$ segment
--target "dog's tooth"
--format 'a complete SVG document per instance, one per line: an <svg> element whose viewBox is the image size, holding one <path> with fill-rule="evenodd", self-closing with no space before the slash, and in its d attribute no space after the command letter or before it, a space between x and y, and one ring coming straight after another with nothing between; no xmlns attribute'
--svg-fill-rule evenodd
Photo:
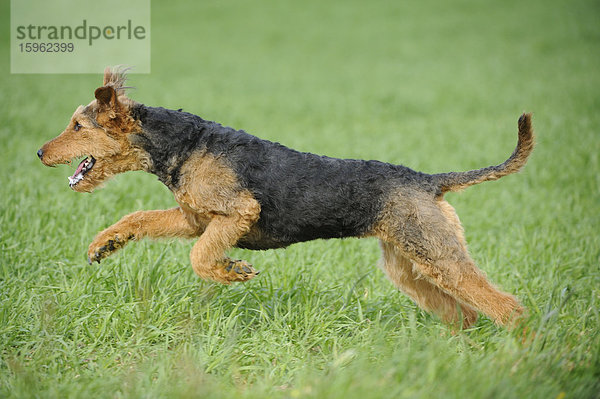
<svg viewBox="0 0 600 399"><path fill-rule="evenodd" d="M76 184L82 180L83 179L83 175L84 174L80 173L73 177L68 177L68 179L70 186L72 186Z"/></svg>

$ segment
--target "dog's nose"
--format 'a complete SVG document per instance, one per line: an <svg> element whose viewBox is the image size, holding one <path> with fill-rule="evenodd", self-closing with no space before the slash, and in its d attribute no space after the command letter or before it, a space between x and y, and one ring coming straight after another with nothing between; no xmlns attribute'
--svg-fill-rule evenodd
<svg viewBox="0 0 600 399"><path fill-rule="evenodd" d="M37 155L41 160L43 156L43 151L44 150L40 149L37 151Z"/></svg>

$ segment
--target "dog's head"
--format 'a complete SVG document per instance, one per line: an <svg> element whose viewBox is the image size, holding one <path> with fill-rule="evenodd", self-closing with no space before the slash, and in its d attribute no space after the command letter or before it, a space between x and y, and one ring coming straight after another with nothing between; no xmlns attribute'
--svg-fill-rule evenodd
<svg viewBox="0 0 600 399"><path fill-rule="evenodd" d="M140 157L136 150L132 148L127 136L138 132L142 129L131 115L132 108L136 103L124 95L126 75L126 70L105 68L103 86L95 90L95 99L86 106L79 106L75 111L66 129L58 136L45 144L37 153L41 161L48 166L59 164L70 163L74 160L82 158L73 175L68 178L70 187L75 191L84 192L90 192L97 186L111 176L130 170L141 170Z"/></svg>

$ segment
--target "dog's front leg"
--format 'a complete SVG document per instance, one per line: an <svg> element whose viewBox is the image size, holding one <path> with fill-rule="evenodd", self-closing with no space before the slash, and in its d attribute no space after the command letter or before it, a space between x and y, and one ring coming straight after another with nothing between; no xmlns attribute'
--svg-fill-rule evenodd
<svg viewBox="0 0 600 399"><path fill-rule="evenodd" d="M130 240L137 240L145 237L154 238L185 237L191 237L199 235L198 227L192 226L188 221L179 207L165 210L138 211L125 216L118 222L99 233L90 245L88 251L88 261L90 264L94 261L99 262L127 244Z"/></svg>
<svg viewBox="0 0 600 399"><path fill-rule="evenodd" d="M249 232L251 227L259 219L260 207L253 199L242 208L238 208L229 215L213 215L205 230L191 250L190 257L193 269L197 275L204 279L210 279L225 284L237 281L246 281L259 274L249 263L241 260L233 260L224 256L226 250L235 245L239 239Z"/></svg>

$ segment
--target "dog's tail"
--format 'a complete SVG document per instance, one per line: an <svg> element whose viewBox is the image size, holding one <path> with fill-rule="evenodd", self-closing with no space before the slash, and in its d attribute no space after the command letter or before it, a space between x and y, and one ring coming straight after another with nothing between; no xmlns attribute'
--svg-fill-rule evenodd
<svg viewBox="0 0 600 399"><path fill-rule="evenodd" d="M531 124L531 113L525 113L518 119L518 143L513 153L505 162L501 164L480 169L463 172L454 172L431 175L439 186L442 194L449 191L457 191L482 182L496 180L507 175L518 172L526 163L534 147L534 139L533 130Z"/></svg>

